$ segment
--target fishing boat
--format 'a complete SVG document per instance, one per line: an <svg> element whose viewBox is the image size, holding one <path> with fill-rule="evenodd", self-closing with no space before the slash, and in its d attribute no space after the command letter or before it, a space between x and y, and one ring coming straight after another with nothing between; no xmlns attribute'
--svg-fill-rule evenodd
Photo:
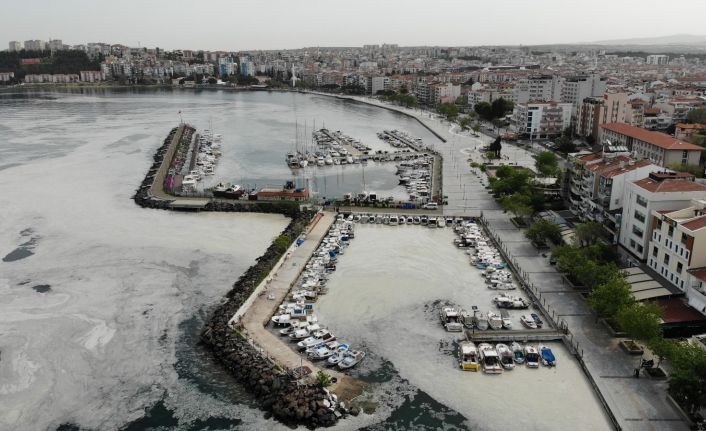
<svg viewBox="0 0 706 431"><path fill-rule="evenodd" d="M463 325L468 329L469 329L473 328L475 323L474 320L473 313L469 312L465 310L461 310L459 314L460 314L460 320Z"/></svg>
<svg viewBox="0 0 706 431"><path fill-rule="evenodd" d="M335 353L325 345L321 345L316 347L312 350L307 352L307 357L311 360L320 360L327 359Z"/></svg>
<svg viewBox="0 0 706 431"><path fill-rule="evenodd" d="M418 225L421 223L421 218L418 216L414 216L413 219L413 224Z"/></svg>
<svg viewBox="0 0 706 431"><path fill-rule="evenodd" d="M338 364L339 369L348 369L352 368L359 363L366 357L366 353L362 351L349 351L343 354L343 358Z"/></svg>
<svg viewBox="0 0 706 431"><path fill-rule="evenodd" d="M497 374L502 373L502 368L496 349L487 343L481 343L478 347L479 353L480 351L481 364L484 372L488 374Z"/></svg>
<svg viewBox="0 0 706 431"><path fill-rule="evenodd" d="M451 307L443 307L440 313L440 316L442 324L448 332L460 332L464 329L460 322L460 318L459 313L455 308Z"/></svg>
<svg viewBox="0 0 706 431"><path fill-rule="evenodd" d="M389 225L398 225L399 221L399 220L398 216L394 215L391 215L389 219Z"/></svg>
<svg viewBox="0 0 706 431"><path fill-rule="evenodd" d="M502 310L501 309L500 314L502 321L502 327L505 329L512 329L512 323L509 314L506 310Z"/></svg>
<svg viewBox="0 0 706 431"><path fill-rule="evenodd" d="M446 222L445 218L441 217L440 216L437 220L437 227L442 228L446 226Z"/></svg>
<svg viewBox="0 0 706 431"><path fill-rule="evenodd" d="M349 351L349 346L346 344L341 344L336 350L333 355L330 356L327 360L327 366L335 366L339 364L343 360L345 353Z"/></svg>
<svg viewBox="0 0 706 431"><path fill-rule="evenodd" d="M468 371L478 371L480 367L479 355L478 350L474 343L470 341L462 341L459 345L459 365L461 370Z"/></svg>
<svg viewBox="0 0 706 431"><path fill-rule="evenodd" d="M514 363L513 353L507 345L502 343L496 344L496 350L500 359L500 363L502 367L506 370L510 370L514 369L515 364Z"/></svg>
<svg viewBox="0 0 706 431"><path fill-rule="evenodd" d="M491 329L496 330L502 329L503 324L501 316L491 311L489 311L487 315L487 320L489 325Z"/></svg>
<svg viewBox="0 0 706 431"><path fill-rule="evenodd" d="M513 356L513 360L518 364L523 364L525 361L525 355L524 350L520 343L516 342L513 342L510 346L511 351L512 349Z"/></svg>
<svg viewBox="0 0 706 431"><path fill-rule="evenodd" d="M531 313L530 316L534 321L536 325L538 328L542 328L543 324L543 322L540 318L536 313Z"/></svg>
<svg viewBox="0 0 706 431"><path fill-rule="evenodd" d="M554 354L548 346L539 345L539 352L540 352L543 365L550 367L556 366L556 360Z"/></svg>
<svg viewBox="0 0 706 431"><path fill-rule="evenodd" d="M529 329L537 329L537 326L534 320L531 316L523 315L522 315L520 319L522 324Z"/></svg>
<svg viewBox="0 0 706 431"><path fill-rule="evenodd" d="M329 332L323 330L319 330L308 337L297 343L299 349L303 350L333 341L337 338Z"/></svg>
<svg viewBox="0 0 706 431"><path fill-rule="evenodd" d="M477 312L476 314L475 312L475 325L478 330L487 330L489 326L488 319L487 321L487 316L481 312Z"/></svg>
<svg viewBox="0 0 706 431"><path fill-rule="evenodd" d="M282 314L273 316L271 319L274 325L282 326L286 326L291 324L291 315L288 313L284 314Z"/></svg>
<svg viewBox="0 0 706 431"><path fill-rule="evenodd" d="M531 345L527 344L524 349L525 359L525 364L530 368L535 368L539 367L540 357L539 352L538 354L537 348Z"/></svg>

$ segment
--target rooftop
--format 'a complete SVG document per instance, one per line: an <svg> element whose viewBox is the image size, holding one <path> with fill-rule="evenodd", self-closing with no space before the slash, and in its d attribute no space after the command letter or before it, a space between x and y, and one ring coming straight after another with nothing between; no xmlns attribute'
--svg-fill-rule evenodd
<svg viewBox="0 0 706 431"><path fill-rule="evenodd" d="M659 181L649 177L634 182L634 184L644 189L653 193L687 192L697 191L706 192L706 185L682 179L667 179Z"/></svg>
<svg viewBox="0 0 706 431"><path fill-rule="evenodd" d="M637 127L621 123L609 123L601 126L604 129L608 130L640 140L667 150L678 150L701 151L706 150L705 148L679 140L673 137L663 133L650 131Z"/></svg>
<svg viewBox="0 0 706 431"><path fill-rule="evenodd" d="M647 159L641 160L630 164L629 161L627 165L612 167L614 168L604 171L601 175L602 177L611 178L622 174L628 172L632 171L639 168L649 166L651 163L651 161Z"/></svg>
<svg viewBox="0 0 706 431"><path fill-rule="evenodd" d="M693 232L702 229L706 226L706 216L700 216L682 224L683 227Z"/></svg>

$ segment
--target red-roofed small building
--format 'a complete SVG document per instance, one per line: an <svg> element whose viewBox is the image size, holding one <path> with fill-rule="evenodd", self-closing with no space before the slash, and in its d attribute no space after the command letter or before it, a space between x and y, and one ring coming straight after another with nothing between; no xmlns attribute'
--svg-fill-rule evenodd
<svg viewBox="0 0 706 431"><path fill-rule="evenodd" d="M648 177L628 184L625 192L619 236L619 243L641 260L645 261L651 252L648 247L656 219L652 216L663 210L678 210L690 206L693 199L706 200L706 185L694 181L694 176L687 173L662 171L650 173Z"/></svg>
<svg viewBox="0 0 706 431"><path fill-rule="evenodd" d="M675 134L676 139L687 139L696 133L706 134L706 125L702 124L694 124L680 123L676 125Z"/></svg>
<svg viewBox="0 0 706 431"><path fill-rule="evenodd" d="M613 144L621 144L626 146L634 153L637 158L645 158L660 166L680 165L698 165L702 151L706 150L702 147L677 139L664 133L651 131L621 123L608 123L600 126L599 142L604 142L608 140Z"/></svg>

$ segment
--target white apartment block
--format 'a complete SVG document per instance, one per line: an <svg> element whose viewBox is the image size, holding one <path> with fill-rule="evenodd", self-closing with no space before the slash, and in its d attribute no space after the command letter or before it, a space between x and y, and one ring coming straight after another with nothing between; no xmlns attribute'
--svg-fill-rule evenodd
<svg viewBox="0 0 706 431"><path fill-rule="evenodd" d="M527 136L531 139L547 139L561 134L565 128L569 127L571 123L571 113L572 105L568 103L562 103L554 101L532 101L525 103L521 103L515 106L513 117L517 127L518 134Z"/></svg>
<svg viewBox="0 0 706 431"><path fill-rule="evenodd" d="M18 41L10 41L8 50L12 52L14 51L15 52L22 50L22 43Z"/></svg>
<svg viewBox="0 0 706 431"><path fill-rule="evenodd" d="M664 65L668 64L669 60L669 56L667 55L648 55L646 58L646 64L659 65Z"/></svg>
<svg viewBox="0 0 706 431"><path fill-rule="evenodd" d="M105 74L101 71L80 71L80 81L83 82L93 83L97 82L101 82L105 80Z"/></svg>
<svg viewBox="0 0 706 431"><path fill-rule="evenodd" d="M652 211L653 225L649 247L648 265L657 272L669 282L689 295L688 289L695 285L699 286L702 282L693 283L693 277L688 271L706 266L706 213L704 209L706 201L698 199L693 199L686 206L675 210ZM706 302L702 299L696 308L702 310ZM703 297L703 290L699 296ZM696 299L701 299L697 295Z"/></svg>
<svg viewBox="0 0 706 431"><path fill-rule="evenodd" d="M685 173L659 172L653 172L646 178L633 182L629 182L625 194L623 206L619 236L619 243L644 262L647 258L653 225L653 219L651 215L655 211L674 210L688 206L692 199L706 199L706 185L694 182L693 175Z"/></svg>
<svg viewBox="0 0 706 431"><path fill-rule="evenodd" d="M41 51L46 49L46 44L44 41L40 40L28 40L24 42L24 49L26 50L37 51Z"/></svg>
<svg viewBox="0 0 706 431"><path fill-rule="evenodd" d="M379 91L385 91L390 89L391 82L389 77L383 76L376 76L369 78L370 84L371 94L374 95Z"/></svg>
<svg viewBox="0 0 706 431"><path fill-rule="evenodd" d="M8 82L12 79L14 78L14 72L0 72L0 82Z"/></svg>
<svg viewBox="0 0 706 431"><path fill-rule="evenodd" d="M598 142L603 143L609 141L614 145L624 145L638 158L646 158L658 165L666 167L677 164L682 165L698 165L702 151L706 150L705 148L686 142L677 139L664 133L649 131L641 128L619 123L608 123L600 126L599 138Z"/></svg>
<svg viewBox="0 0 706 431"><path fill-rule="evenodd" d="M606 80L595 73L590 75L583 75L564 78L561 88L561 102L572 104L573 111L572 116L577 116L580 104L588 97L599 97L603 96L606 90Z"/></svg>
<svg viewBox="0 0 706 431"><path fill-rule="evenodd" d="M532 100L559 100L561 96L562 81L561 78L555 75L538 75L520 79L517 83L513 91L513 101L515 104L526 103Z"/></svg>

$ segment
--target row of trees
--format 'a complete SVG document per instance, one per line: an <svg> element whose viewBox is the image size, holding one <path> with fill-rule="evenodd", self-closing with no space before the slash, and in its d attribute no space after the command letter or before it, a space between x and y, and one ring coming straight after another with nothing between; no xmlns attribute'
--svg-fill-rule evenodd
<svg viewBox="0 0 706 431"><path fill-rule="evenodd" d="M504 100L503 98L497 98L492 103L484 102L480 102L475 105L474 110L480 118L490 121L503 117L514 110L514 106L513 102Z"/></svg>
<svg viewBox="0 0 706 431"><path fill-rule="evenodd" d="M14 72L16 80L22 80L26 74L77 74L83 70L100 70L100 64L103 60L102 55L91 59L84 51L76 50L66 50L56 51L52 53L49 51L23 51L18 52L12 51L0 51L0 72ZM40 64L21 65L21 59L36 58L40 59Z"/></svg>

